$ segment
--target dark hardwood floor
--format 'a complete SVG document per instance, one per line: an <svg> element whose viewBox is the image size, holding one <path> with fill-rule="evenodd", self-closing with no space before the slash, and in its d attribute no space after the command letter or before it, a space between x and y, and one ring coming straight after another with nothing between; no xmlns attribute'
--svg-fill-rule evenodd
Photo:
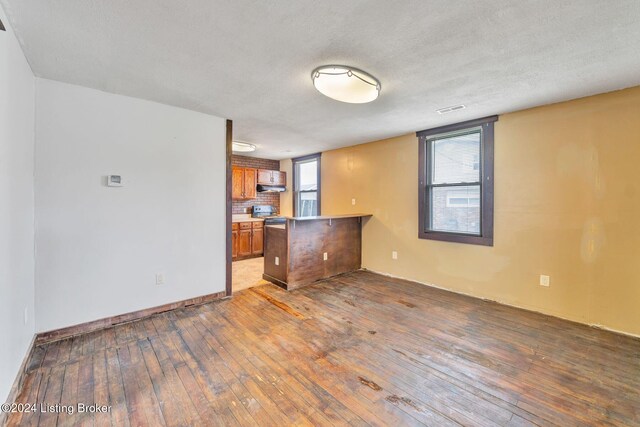
<svg viewBox="0 0 640 427"><path fill-rule="evenodd" d="M367 272L355 272L288 293L271 284L238 292L232 299L163 313L135 322L36 347L19 401L71 404L78 403L112 405L109 414L73 414L39 413L11 414L8 425L182 426L193 425L422 425L560 425L640 425L640 340Z"/></svg>

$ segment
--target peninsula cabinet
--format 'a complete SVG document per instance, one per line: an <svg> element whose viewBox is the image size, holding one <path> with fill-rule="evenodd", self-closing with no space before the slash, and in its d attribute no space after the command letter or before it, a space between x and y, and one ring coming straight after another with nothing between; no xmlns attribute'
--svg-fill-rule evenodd
<svg viewBox="0 0 640 427"><path fill-rule="evenodd" d="M258 169L258 174L257 183L263 185L282 186L286 186L286 173L281 171L272 170Z"/></svg>
<svg viewBox="0 0 640 427"><path fill-rule="evenodd" d="M361 265L361 247L362 225L371 215L367 214L348 214L342 215L307 217L286 217L286 224L271 224L264 226L264 270L263 279L289 290L307 285L313 282L360 269Z"/></svg>
<svg viewBox="0 0 640 427"><path fill-rule="evenodd" d="M257 183L257 169L253 168L243 168L234 166L232 169L232 198L235 200L240 200L253 199L257 198L257 193L256 189Z"/></svg>

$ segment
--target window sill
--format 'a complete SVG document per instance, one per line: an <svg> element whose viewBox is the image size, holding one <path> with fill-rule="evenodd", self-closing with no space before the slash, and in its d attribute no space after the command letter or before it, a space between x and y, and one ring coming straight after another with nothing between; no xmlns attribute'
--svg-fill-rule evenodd
<svg viewBox="0 0 640 427"><path fill-rule="evenodd" d="M480 245L485 246L493 246L493 237L483 236L478 236L465 234L433 231L424 231L419 233L418 237L421 239L433 240L449 242Z"/></svg>

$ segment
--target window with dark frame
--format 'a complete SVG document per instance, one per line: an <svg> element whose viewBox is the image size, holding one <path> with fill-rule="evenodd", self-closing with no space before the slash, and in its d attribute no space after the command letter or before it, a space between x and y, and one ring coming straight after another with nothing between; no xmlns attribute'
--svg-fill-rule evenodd
<svg viewBox="0 0 640 427"><path fill-rule="evenodd" d="M321 212L321 153L318 153L292 159L293 181L293 208L294 216L299 217L319 216Z"/></svg>
<svg viewBox="0 0 640 427"><path fill-rule="evenodd" d="M493 123L498 120L497 116L489 117L417 132L419 144L419 238L491 246L493 245L493 210L494 136Z"/></svg>

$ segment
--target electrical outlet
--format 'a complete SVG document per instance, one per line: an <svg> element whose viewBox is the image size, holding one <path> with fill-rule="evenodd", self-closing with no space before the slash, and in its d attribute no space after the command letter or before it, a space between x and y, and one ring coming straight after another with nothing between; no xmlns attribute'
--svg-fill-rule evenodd
<svg viewBox="0 0 640 427"><path fill-rule="evenodd" d="M329 253L325 252L323 254L323 260L326 261L328 260L328 254Z"/></svg>
<svg viewBox="0 0 640 427"><path fill-rule="evenodd" d="M276 256L275 259L275 265L278 266L279 266L279 257Z"/></svg>
<svg viewBox="0 0 640 427"><path fill-rule="evenodd" d="M156 276L156 285L163 285L165 282L165 278L163 273L157 273Z"/></svg>
<svg viewBox="0 0 640 427"><path fill-rule="evenodd" d="M546 275L540 275L540 283L539 281L540 286L547 287L551 286L550 285L550 276Z"/></svg>
<svg viewBox="0 0 640 427"><path fill-rule="evenodd" d="M28 307L25 307L24 310L24 324L27 325L28 321Z"/></svg>
<svg viewBox="0 0 640 427"><path fill-rule="evenodd" d="M392 251L391 255L392 259L397 260L398 258L398 252L396 251Z"/></svg>
<svg viewBox="0 0 640 427"><path fill-rule="evenodd" d="M351 204L354 205L356 205L356 199L354 198L351 199Z"/></svg>

